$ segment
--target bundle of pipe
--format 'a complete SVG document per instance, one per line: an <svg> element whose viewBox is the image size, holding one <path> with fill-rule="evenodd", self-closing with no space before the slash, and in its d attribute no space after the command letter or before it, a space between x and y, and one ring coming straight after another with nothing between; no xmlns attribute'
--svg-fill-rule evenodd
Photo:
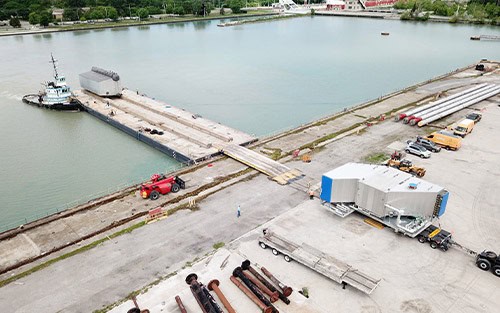
<svg viewBox="0 0 500 313"><path fill-rule="evenodd" d="M492 89L487 93L477 98L475 98L464 103L458 106L451 108L448 110L443 112L436 115L434 115L424 120L418 122L418 126L421 127L441 118L454 113L462 109L479 102L494 96L500 93L500 86L496 86L498 87Z"/></svg>
<svg viewBox="0 0 500 313"><path fill-rule="evenodd" d="M462 96L466 94L474 91L478 89L483 88L486 84L484 83L471 88L453 95L436 101L430 102L430 103L413 109L404 113L399 114L395 116L395 121L403 120L403 123L407 123L412 119L414 118L416 114L439 105L443 103L454 99Z"/></svg>
<svg viewBox="0 0 500 313"><path fill-rule="evenodd" d="M257 297L261 304L254 301L265 313L280 313L265 296L261 290L245 276L241 267L236 267L233 272L233 277L230 279L244 292L253 300L236 282L234 282L232 278L235 277L239 278L248 289Z"/></svg>
<svg viewBox="0 0 500 313"><path fill-rule="evenodd" d="M482 99L482 96L488 94L498 86L494 85L487 85L487 86L461 97L445 103L437 108L423 112L411 120L410 120L409 124L413 126L423 120L462 105L466 103L474 104L480 101L473 101L477 99Z"/></svg>
<svg viewBox="0 0 500 313"><path fill-rule="evenodd" d="M231 275L230 279L237 287L261 309L263 313L271 313L273 312L273 308L262 303L259 298L254 295L249 289L244 286L244 284L239 281L236 277L232 276Z"/></svg>
<svg viewBox="0 0 500 313"><path fill-rule="evenodd" d="M198 277L196 274L192 273L187 276L185 280L188 285L189 285L193 295L198 303L203 312L204 313L224 313L220 307L216 302L204 285L197 281Z"/></svg>
<svg viewBox="0 0 500 313"><path fill-rule="evenodd" d="M277 293L279 299L283 300L282 301L288 305L291 301L284 295L282 291L278 290L272 283L268 281L259 273L251 266L251 262L248 260L244 260L246 261L242 262L241 268L245 271L249 272L272 293ZM286 286L285 286L288 293L291 294L292 290L292 289Z"/></svg>

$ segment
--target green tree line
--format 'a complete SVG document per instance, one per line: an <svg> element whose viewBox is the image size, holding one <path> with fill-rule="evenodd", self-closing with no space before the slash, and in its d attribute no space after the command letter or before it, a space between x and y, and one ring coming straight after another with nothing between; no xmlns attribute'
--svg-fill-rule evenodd
<svg viewBox="0 0 500 313"><path fill-rule="evenodd" d="M425 15L419 14L419 12L433 12L434 15L452 17L451 22L455 22L460 19L469 20L480 22L488 19L492 21L492 24L500 24L500 0L473 0L465 4L458 4L454 2L450 2L439 0L405 0L397 2L393 8L409 10L402 15L402 19L425 19Z"/></svg>
<svg viewBox="0 0 500 313"><path fill-rule="evenodd" d="M63 20L69 21L107 19L115 20L121 17L136 17L145 18L155 14L176 14L181 15L190 14L198 16L207 14L216 7L224 7L229 8L235 13L240 13L242 9L248 2L244 0L125 0L127 1L119 0L0 0L0 20L13 19L11 18L26 20L33 24L39 24L46 25L53 20L52 13L54 9L64 9ZM254 5L270 5L273 0L265 0L260 2L250 2Z"/></svg>

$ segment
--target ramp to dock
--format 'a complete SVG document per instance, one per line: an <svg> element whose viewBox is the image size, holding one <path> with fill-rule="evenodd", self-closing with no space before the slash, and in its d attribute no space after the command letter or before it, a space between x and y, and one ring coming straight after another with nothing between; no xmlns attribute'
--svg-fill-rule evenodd
<svg viewBox="0 0 500 313"><path fill-rule="evenodd" d="M264 236L260 237L259 241L269 247L273 248L322 275L338 283L345 283L367 294L371 294L376 288L380 282L380 279L375 279L356 269L344 262L330 255L324 253L315 248L304 243L300 244L295 243L282 236L276 234L267 228Z"/></svg>
<svg viewBox="0 0 500 313"><path fill-rule="evenodd" d="M224 154L259 171L268 176L280 184L284 185L304 176L299 170L290 168L278 162L256 152L247 148L238 145L228 144L228 145L220 146Z"/></svg>

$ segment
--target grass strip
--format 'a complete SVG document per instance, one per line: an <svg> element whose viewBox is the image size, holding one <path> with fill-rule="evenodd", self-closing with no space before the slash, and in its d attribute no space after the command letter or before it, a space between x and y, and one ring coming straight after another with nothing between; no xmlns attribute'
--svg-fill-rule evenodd
<svg viewBox="0 0 500 313"><path fill-rule="evenodd" d="M143 221L121 230L103 238L93 242L89 244L50 260L40 264L30 269L15 275L4 280L0 281L0 288L12 282L27 276L33 273L43 269L55 263L84 252L89 250L107 241L127 233L131 233L132 231L145 225L145 221Z"/></svg>

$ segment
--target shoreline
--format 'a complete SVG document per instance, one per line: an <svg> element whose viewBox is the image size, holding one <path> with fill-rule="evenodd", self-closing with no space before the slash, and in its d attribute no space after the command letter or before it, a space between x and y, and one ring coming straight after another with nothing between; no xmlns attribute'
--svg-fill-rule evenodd
<svg viewBox="0 0 500 313"><path fill-rule="evenodd" d="M79 31L103 29L111 29L131 27L136 27L153 25L168 24L191 22L215 20L237 18L268 16L278 15L278 13L270 12L265 11L261 13L243 14L219 15L210 17L191 17L172 20L161 19L157 20L141 22L134 22L127 24L114 24L104 23L100 27L99 24L90 24L95 26L83 27L54 28L50 28L38 30L31 30L6 33L0 33L0 37L19 36L27 35L46 34L64 32ZM82 25L90 25L88 24L79 24Z"/></svg>

